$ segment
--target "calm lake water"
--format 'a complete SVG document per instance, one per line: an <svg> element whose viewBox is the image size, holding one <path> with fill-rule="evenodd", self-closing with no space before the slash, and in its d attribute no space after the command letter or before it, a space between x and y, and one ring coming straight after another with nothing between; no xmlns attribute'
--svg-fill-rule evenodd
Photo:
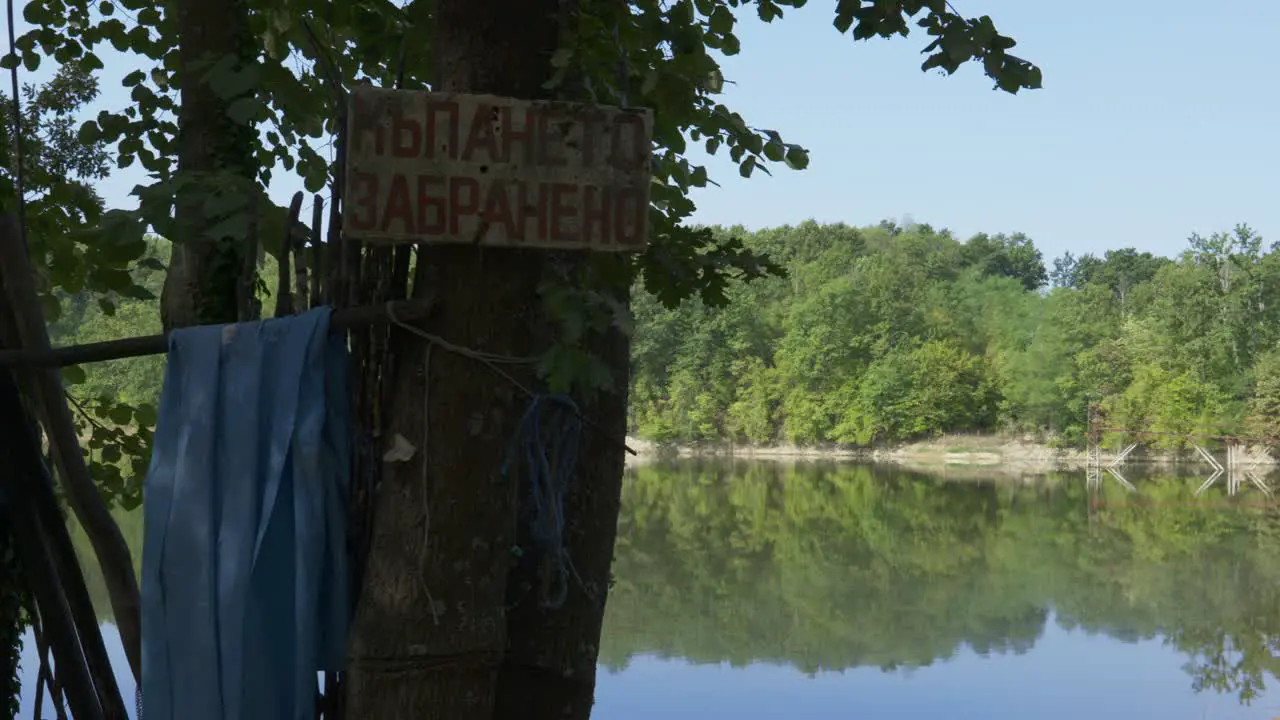
<svg viewBox="0 0 1280 720"><path fill-rule="evenodd" d="M1134 478L1140 491L1130 496L1112 481L1092 498L1081 474L1054 475L1036 482L989 481L973 470L958 478L852 465L686 463L633 469L627 481L594 717L609 720L672 718L981 718L1255 720L1280 717L1280 546L1280 509L1254 490L1229 499L1222 484L1196 499L1197 478ZM122 518L131 542L141 540L136 517ZM106 628L107 643L124 668L115 630ZM31 717L30 677L22 716ZM24 667L31 673L37 665L29 647ZM89 578L92 591L101 596L101 580Z"/></svg>

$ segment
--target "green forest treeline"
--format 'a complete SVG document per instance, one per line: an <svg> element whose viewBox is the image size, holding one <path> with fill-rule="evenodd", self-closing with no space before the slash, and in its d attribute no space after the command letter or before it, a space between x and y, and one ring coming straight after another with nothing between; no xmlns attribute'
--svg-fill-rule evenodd
<svg viewBox="0 0 1280 720"><path fill-rule="evenodd" d="M950 432L1027 432L1054 443L1074 446L1083 440L1090 403L1099 403L1112 426L1176 433L1280 435L1280 255L1246 226L1206 238L1195 236L1174 260L1128 249L1109 251L1102 257L1064 255L1049 267L1025 235L978 235L964 242L924 224L904 228L888 222L865 228L809 223L751 233L730 228L750 250L768 254L787 274L728 286L726 307L714 309L695 299L670 310L638 287L633 306L636 318L630 420L632 432L646 439L669 443L720 442L860 445L902 441ZM160 332L157 301L117 298L113 308L71 297L51 329L57 344L83 343ZM163 378L163 358L151 357L85 367L78 394L153 405ZM139 283L158 295L164 274L151 266L134 271ZM1154 445L1177 446L1180 440L1156 437ZM161 260L167 248L154 240L152 253Z"/></svg>
<svg viewBox="0 0 1280 720"><path fill-rule="evenodd" d="M867 228L809 223L757 232L730 229L751 249L768 253L788 273L731 287L723 310L694 301L670 310L643 293L637 297L631 409L631 432L653 441L869 445L909 440L950 432L1026 432L1057 445L1078 445L1084 440L1090 403L1098 403L1111 426L1171 433L1276 435L1280 400L1280 255L1245 225L1210 237L1192 236L1184 252L1172 259L1128 249L1055 260L1050 269L1025 235L977 235L965 242L923 224L904 228L889 222ZM1151 444L1171 449L1183 444L1178 438L1156 436Z"/></svg>

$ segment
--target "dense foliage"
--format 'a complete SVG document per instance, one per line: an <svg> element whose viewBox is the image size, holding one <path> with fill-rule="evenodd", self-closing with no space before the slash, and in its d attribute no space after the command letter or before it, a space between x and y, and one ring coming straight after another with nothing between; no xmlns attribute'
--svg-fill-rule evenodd
<svg viewBox="0 0 1280 720"><path fill-rule="evenodd" d="M27 239L43 311L56 345L65 340L66 328L76 328L73 335L86 341L111 339L112 330L147 328L138 309L155 314L159 284L151 281L163 272L166 253L157 243L115 231L120 212L107 210L95 186L109 175L109 153L104 143L87 141L79 135L79 114L99 97L99 86L91 65L67 60L44 85L25 85L21 92L23 192ZM107 386L82 387L86 374L83 368L71 367L64 371L91 470L107 500L131 506L140 501L140 488L126 479L140 475L148 460L155 410ZM0 207L16 211L18 177L8 169L18 167L18 153L11 132L0 136ZM12 98L0 95L0 112L8 129L16 124ZM135 309L135 316L115 317L122 304ZM104 368L98 376L120 368Z"/></svg>
<svg viewBox="0 0 1280 720"><path fill-rule="evenodd" d="M1095 256L1057 258L1051 272L1026 236L978 235L963 242L925 225L901 228L889 223L867 228L807 223L755 233L733 232L747 247L777 259L787 276L727 284L727 306L717 308L695 299L669 309L653 294L635 293L632 428L645 438L668 442L714 441L866 444L964 431L1030 433L1056 443L1081 443L1090 403L1099 403L1112 426L1175 432L1280 435L1280 256L1245 226L1207 238L1192 237L1186 250L1173 260L1124 248ZM63 298L64 313L52 328L58 344L91 342L160 331L155 299L116 297L109 313L83 293ZM103 398L151 412L163 377L163 359L142 357L88 368L77 392L90 405ZM138 287L158 292L163 274L142 266L133 272ZM1154 435L1151 444L1172 449L1182 441Z"/></svg>
<svg viewBox="0 0 1280 720"><path fill-rule="evenodd" d="M1245 225L1207 238L1193 236L1184 252L1172 259L1126 249L1056 260L1050 274L1034 244L1023 235L978 235L964 242L926 225L861 227L809 223L758 232L722 231L785 265L787 276L731 285L724 310L694 300L672 310L641 294L635 301L637 326L633 365L632 429L641 436L661 442L711 441L870 444L967 431L1031 433L1057 443L1078 444L1084 439L1090 403L1099 404L1110 426L1171 433L1280 435L1280 255ZM1150 444L1171 449L1183 445L1182 438L1152 435Z"/></svg>
<svg viewBox="0 0 1280 720"><path fill-rule="evenodd" d="M338 111L344 89L359 81L415 89L429 88L433 74L429 38L434 22L434 2L335 4L230 2L228 22L248 21L247 46L228 56L182 48L177 12L165 12L142 1L36 0L24 4L23 17L32 28L17 38L17 55L6 62L33 71L50 60L99 71L108 46L137 68L123 79L132 100L126 107L106 109L78 129L85 144L108 149L121 168L140 163L154 182L134 189L141 202L137 212L115 211L87 223L140 256L140 244L147 229L183 243L207 237L242 245L255 230L268 244L285 210L262 202L259 195L279 172L296 174L316 194L333 182L335 157L324 157L339 126ZM743 50L736 33L741 13L754 12L763 22L774 22L806 0L683 0L671 3L642 0L630 3L580 6L551 62L557 70L551 89L572 99L655 109L651 248L623 270L643 273L645 286L671 303L693 295L715 302L727 273L767 274L770 264L734 243L686 225L696 208L687 191L713 183L714 170L686 159L690 141L725 156L743 177L775 167L805 168L808 152L772 129L758 128L720 101L725 82L718 59ZM989 16L966 18L942 0L840 2L833 12L833 28L858 40L908 35L913 28L926 38L922 70L954 73L967 63L976 63L1001 91L1041 88L1041 70L1012 52L1017 42L999 32ZM552 384L597 387L610 377L577 348L582 326L608 326L619 309L582 278L549 278L544 298L563 328L563 343L548 350L539 368ZM206 84L236 131L252 127L246 153L237 152L209 172L180 171L177 116L182 116L182 93ZM203 199L204 229L176 228L174 210L178 196ZM620 268L603 262L600 274L614 275ZM588 98L568 89L579 84Z"/></svg>
<svg viewBox="0 0 1280 720"><path fill-rule="evenodd" d="M1092 515L1083 477L1073 474L1034 485L950 482L884 467L742 465L687 463L669 467L640 467L625 487L608 629L601 650L601 662L617 670L635 655L654 654L702 663L775 663L810 672L876 667L887 670L927 666L969 650L984 654L1027 652L1035 647L1049 622L1130 642L1158 638L1185 657L1193 690L1234 694L1245 703L1260 696L1280 670L1271 650L1280 638L1280 514L1255 502L1227 511L1218 500L1192 499L1199 480L1166 477L1141 479L1139 504L1116 483L1105 486L1100 509Z"/></svg>
<svg viewBox="0 0 1280 720"><path fill-rule="evenodd" d="M47 319L55 321L62 317L61 297L75 295L83 303L92 303L100 314L113 313L117 298L149 299L150 295L135 283L127 265L139 259L140 246L103 230L104 206L93 185L107 175L107 153L101 144L82 142L77 136L77 113L98 97L98 82L87 67L68 61L43 85L27 84L20 88L21 109L15 112L11 97L0 96L0 114L6 129L0 137L0 208L9 213L17 208L19 178L10 170L18 166L19 149L23 159L22 198L25 202L26 238L32 256L42 260L34 267L41 304ZM26 595L8 527L0 527L0 687L0 707L16 714L21 637L29 622L23 607ZM106 496L129 502L121 461L125 451L132 450L138 464L143 463L150 430L129 411L127 429L117 425L105 431L90 431L90 415L78 416L89 446L91 464ZM125 418L117 399L107 394L97 405L101 414ZM67 377L72 385L80 378L79 368L70 368ZM106 451L113 462L101 462L104 447ZM21 135L10 130L20 126Z"/></svg>

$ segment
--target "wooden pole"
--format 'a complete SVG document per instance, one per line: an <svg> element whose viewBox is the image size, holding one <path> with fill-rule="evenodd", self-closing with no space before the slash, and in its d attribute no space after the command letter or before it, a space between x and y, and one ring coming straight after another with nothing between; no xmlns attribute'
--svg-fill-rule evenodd
<svg viewBox="0 0 1280 720"><path fill-rule="evenodd" d="M42 368L59 367L160 354L168 352L169 333L56 348L40 349L0 350L0 367ZM335 332L390 322L386 305L373 305L333 311L331 327ZM391 309L397 318L407 323L424 320L431 310L431 301L401 301L392 304Z"/></svg>
<svg viewBox="0 0 1280 720"><path fill-rule="evenodd" d="M10 372L0 370L0 425L9 429L0 443L0 460L8 472L0 483L9 499L3 514L13 530L22 568L28 580L43 628L54 650L55 669L78 718L102 717L108 720L123 720L128 717L65 521L58 510L51 481L43 461L33 419L26 412Z"/></svg>
<svg viewBox="0 0 1280 720"><path fill-rule="evenodd" d="M141 659L139 590L130 553L124 538L92 479L87 468L60 374L54 369L27 369L21 375L42 422L68 504L88 536L101 569L123 647L135 680L140 682ZM50 342L38 297L34 275L21 229L14 215L10 213L0 216L0 283L8 297L12 314L11 343L43 352L50 352Z"/></svg>

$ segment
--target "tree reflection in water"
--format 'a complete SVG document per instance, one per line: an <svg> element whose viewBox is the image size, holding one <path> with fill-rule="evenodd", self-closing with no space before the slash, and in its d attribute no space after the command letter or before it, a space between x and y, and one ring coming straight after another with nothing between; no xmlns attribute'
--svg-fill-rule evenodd
<svg viewBox="0 0 1280 720"><path fill-rule="evenodd" d="M684 462L633 469L626 484L602 663L615 671L640 652L736 666L757 662L786 663L806 673L871 666L888 670L919 667L950 658L966 646L979 654L1025 653L1036 644L1052 614L1061 627L1132 642L1159 637L1185 656L1193 690L1234 694L1247 705L1280 669L1272 650L1280 650L1280 511L1251 502L1233 508L1220 497L1194 499L1195 481L1183 478L1141 478L1143 504L1127 503L1120 487L1104 487L1104 502L1092 520L1083 475L1050 476L1037 484L953 482L894 469L841 466Z"/></svg>
<svg viewBox="0 0 1280 720"><path fill-rule="evenodd" d="M1280 667L1280 562L1280 512L1246 496L1233 509L1219 487L1200 500L1191 496L1198 483L1186 478L1140 478L1141 504L1112 484L1092 520L1083 475L1063 474L1035 483L948 482L924 474L854 465L683 462L631 470L627 479L601 662L610 669L623 669L632 655L648 653L703 663L782 663L806 673L857 668L910 669L948 659L966 647L980 654L1025 653L1034 647L1052 615L1060 626L1130 642L1159 638L1186 656L1192 689L1235 695L1245 704L1258 696ZM83 532L72 528L95 603L107 621L105 591ZM140 511L118 515L139 565L142 530Z"/></svg>

